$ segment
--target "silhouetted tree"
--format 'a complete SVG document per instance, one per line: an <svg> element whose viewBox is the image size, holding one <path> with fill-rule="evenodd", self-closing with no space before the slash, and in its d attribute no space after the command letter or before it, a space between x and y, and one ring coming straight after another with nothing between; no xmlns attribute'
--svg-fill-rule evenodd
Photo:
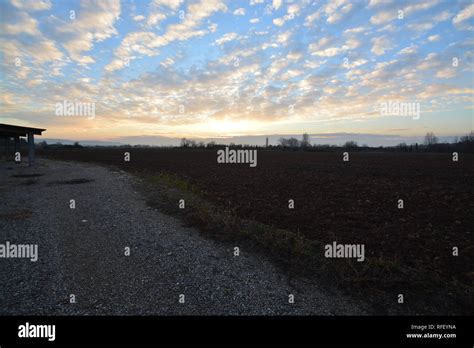
<svg viewBox="0 0 474 348"><path fill-rule="evenodd" d="M182 137L180 146L183 147L196 147L199 145L196 142L196 141L184 138L183 139Z"/></svg>
<svg viewBox="0 0 474 348"><path fill-rule="evenodd" d="M294 148L294 147L298 147L299 145L299 140L296 138L293 137L288 139L288 146Z"/></svg>
<svg viewBox="0 0 474 348"><path fill-rule="evenodd" d="M350 141L346 141L346 143L344 145L345 148L357 148L358 146L357 142L352 140Z"/></svg>
<svg viewBox="0 0 474 348"><path fill-rule="evenodd" d="M283 147L289 147L294 148L299 146L299 140L293 137L291 138L281 138L278 140L279 144Z"/></svg>
<svg viewBox="0 0 474 348"><path fill-rule="evenodd" d="M458 142L465 143L474 142L474 133L472 130L468 135L460 137L460 141Z"/></svg>
<svg viewBox="0 0 474 348"><path fill-rule="evenodd" d="M430 146L434 145L438 143L438 139L433 132L428 132L425 136L424 144L428 146Z"/></svg>
<svg viewBox="0 0 474 348"><path fill-rule="evenodd" d="M400 151L405 152L407 152L409 150L408 145L404 142L401 143L396 146L398 147Z"/></svg>
<svg viewBox="0 0 474 348"><path fill-rule="evenodd" d="M301 140L300 146L303 148L309 147L310 145L309 135L306 133L304 133L302 137L302 142Z"/></svg>
<svg viewBox="0 0 474 348"><path fill-rule="evenodd" d="M278 141L279 145L283 146L281 147L286 147L287 145L287 139L285 138L279 138Z"/></svg>

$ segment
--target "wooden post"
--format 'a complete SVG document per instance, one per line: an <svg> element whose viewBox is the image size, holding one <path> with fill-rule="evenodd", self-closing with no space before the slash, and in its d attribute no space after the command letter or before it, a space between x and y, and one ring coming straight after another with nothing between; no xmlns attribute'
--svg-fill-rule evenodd
<svg viewBox="0 0 474 348"><path fill-rule="evenodd" d="M3 138L5 139L4 144L4 151L5 161L8 161L8 139L9 141L8 137Z"/></svg>
<svg viewBox="0 0 474 348"><path fill-rule="evenodd" d="M35 163L35 151L34 138L34 134L32 133L28 133L28 150L29 166L33 166Z"/></svg>
<svg viewBox="0 0 474 348"><path fill-rule="evenodd" d="M6 161L9 161L11 159L10 154L10 137L7 137L6 140L6 147L5 151L6 157Z"/></svg>
<svg viewBox="0 0 474 348"><path fill-rule="evenodd" d="M15 136L14 139L14 150L15 154L14 155L14 159L16 164L20 164L22 162L17 162L16 159L16 152L19 152L20 150L20 140L19 136Z"/></svg>

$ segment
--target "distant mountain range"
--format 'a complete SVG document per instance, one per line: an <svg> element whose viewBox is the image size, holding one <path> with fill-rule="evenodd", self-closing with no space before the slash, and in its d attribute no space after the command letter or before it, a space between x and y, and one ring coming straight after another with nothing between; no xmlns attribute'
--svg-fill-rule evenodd
<svg viewBox="0 0 474 348"><path fill-rule="evenodd" d="M350 140L355 141L360 145L366 145L374 147L383 146L394 146L404 142L408 144L417 143L423 143L424 136L406 136L382 134L342 133L314 133L310 135L311 144L341 145ZM77 142L84 146L109 146L132 145L165 146L179 146L182 138L173 138L169 137L144 135L145 136L135 136L121 137L105 140L84 140L54 139L37 137L34 141L38 142L45 141L49 144L61 143L65 145L71 145ZM273 135L238 136L211 138L197 138L187 137L198 142L208 143L213 141L219 144L232 144L265 145L267 136L271 145L277 145L280 138L287 138L294 137L301 140L302 134L275 134ZM453 142L456 136L443 136L438 136L440 142Z"/></svg>
<svg viewBox="0 0 474 348"><path fill-rule="evenodd" d="M37 143L45 141L49 144L55 144L60 143L64 145L72 145L77 142L81 145L86 146L114 146L125 145L123 144L118 142L112 141L105 141L83 140L78 140L60 139L56 139L46 138L36 137L35 139L35 143Z"/></svg>

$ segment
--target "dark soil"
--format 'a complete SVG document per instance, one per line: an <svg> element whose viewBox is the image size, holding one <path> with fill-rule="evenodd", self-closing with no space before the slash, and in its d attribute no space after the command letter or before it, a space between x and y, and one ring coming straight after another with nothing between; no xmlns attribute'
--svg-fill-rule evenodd
<svg viewBox="0 0 474 348"><path fill-rule="evenodd" d="M344 264L342 277L350 290L370 296L392 296L394 300L399 293L403 293L408 303L412 302L415 311L425 313L473 313L472 295L474 254L473 246L474 206L474 155L461 153L459 162L453 162L450 154L412 153L350 153L350 162L343 162L341 152L323 153L258 150L258 164L255 169L243 164L217 164L216 150L115 148L85 149L52 149L43 151L43 155L57 159L87 161L109 164L142 176L171 175L178 177L202 197L224 211L229 211L237 217L300 234L305 240L328 244L333 242L365 245L366 261L360 263L350 260L331 260L335 263ZM125 162L123 156L126 151L131 153L131 162ZM289 209L287 202L294 199L295 209ZM403 199L404 209L398 209L398 199ZM453 247L459 248L459 256L453 256ZM308 264L308 268L312 273L315 269Z"/></svg>

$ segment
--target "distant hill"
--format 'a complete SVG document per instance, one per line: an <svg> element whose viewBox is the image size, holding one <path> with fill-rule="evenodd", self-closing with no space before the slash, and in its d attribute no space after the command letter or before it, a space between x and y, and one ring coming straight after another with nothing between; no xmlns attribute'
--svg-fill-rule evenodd
<svg viewBox="0 0 474 348"><path fill-rule="evenodd" d="M310 133L309 135L311 144L328 145L340 145L344 144L348 141L355 141L360 145L366 144L372 147L385 146L395 146L404 142L408 144L423 143L424 136L404 136L393 134L376 134L354 133ZM34 142L46 141L49 144L61 143L65 145L72 145L76 142L83 146L109 146L132 145L159 146L180 146L181 138L168 137L157 135L144 135L142 136L134 136L118 137L114 139L104 141L94 140L80 140L56 139L37 137ZM229 136L202 138L198 138L190 136L185 138L199 142L203 142L206 144L213 141L219 144L223 144L228 145L232 143L237 144L257 145L264 146L268 136L270 145L277 145L280 138L288 138L293 137L301 140L302 134L270 134L268 135L255 135ZM449 143L453 142L455 136L441 136L438 137L440 142L445 142Z"/></svg>
<svg viewBox="0 0 474 348"><path fill-rule="evenodd" d="M39 137L35 138L35 143L37 143L45 141L49 144L53 144L60 143L64 145L72 145L76 142L77 142L81 145L86 146L117 146L124 145L123 143L110 141L96 141L92 140L88 141L76 140L61 139L57 139L45 138L44 138Z"/></svg>

